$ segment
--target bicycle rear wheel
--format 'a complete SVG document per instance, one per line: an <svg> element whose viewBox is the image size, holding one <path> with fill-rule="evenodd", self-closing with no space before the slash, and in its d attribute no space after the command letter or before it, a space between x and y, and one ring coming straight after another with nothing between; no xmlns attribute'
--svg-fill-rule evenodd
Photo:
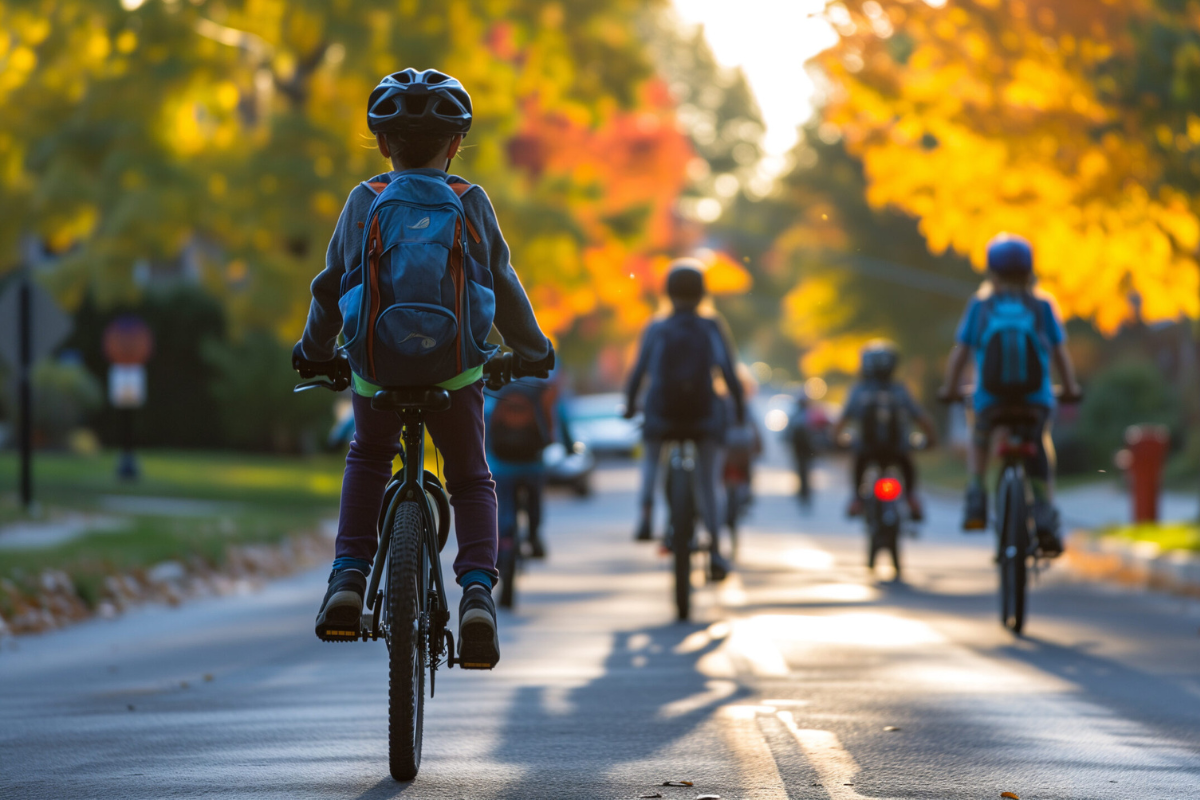
<svg viewBox="0 0 1200 800"><path fill-rule="evenodd" d="M398 781L412 781L417 774L421 761L425 672L428 656L427 604L430 562L423 536L423 513L415 501L400 503L395 515L388 557L387 592L389 636L389 766L391 775Z"/></svg>
<svg viewBox="0 0 1200 800"><path fill-rule="evenodd" d="M738 530L742 508L742 497L740 487L736 484L727 485L726 515L730 536L730 561L736 560L738 549Z"/></svg>
<svg viewBox="0 0 1200 800"><path fill-rule="evenodd" d="M670 504L670 522L672 537L677 618L685 622L690 616L691 582L691 559L695 521L695 508L690 471L672 465L668 478L668 492Z"/></svg>
<svg viewBox="0 0 1200 800"><path fill-rule="evenodd" d="M517 570L518 554L519 545L515 536L507 542L501 541L498 557L498 568L500 575L500 597L499 604L502 608L511 609L515 606L515 582Z"/></svg>
<svg viewBox="0 0 1200 800"><path fill-rule="evenodd" d="M999 516L1000 532L999 565L1001 584L1001 620L1003 625L1019 635L1022 631L1025 616L1027 577L1027 556L1029 548L1029 520L1023 483L1013 475L1004 480L1000 501L1002 512Z"/></svg>

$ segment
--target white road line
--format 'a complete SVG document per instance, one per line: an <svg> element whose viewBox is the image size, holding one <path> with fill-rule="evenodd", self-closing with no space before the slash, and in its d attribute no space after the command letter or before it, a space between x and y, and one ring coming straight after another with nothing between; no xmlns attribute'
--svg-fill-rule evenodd
<svg viewBox="0 0 1200 800"><path fill-rule="evenodd" d="M851 755L842 747L836 735L831 731L799 728L791 712L779 711L776 715L796 739L808 760L819 776L822 784L832 800L867 800L850 785L860 770Z"/></svg>
<svg viewBox="0 0 1200 800"><path fill-rule="evenodd" d="M721 715L727 723L721 727L723 739L735 756L735 763L741 778L740 782L744 789L737 796L746 800L787 800L788 794L769 745L756 719L759 714L768 713L770 709L757 706L726 706L721 709Z"/></svg>

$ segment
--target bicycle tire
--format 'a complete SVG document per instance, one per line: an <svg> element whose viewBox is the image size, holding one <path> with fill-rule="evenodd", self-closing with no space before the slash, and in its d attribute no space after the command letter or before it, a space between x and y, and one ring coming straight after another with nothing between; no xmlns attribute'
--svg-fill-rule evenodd
<svg viewBox="0 0 1200 800"><path fill-rule="evenodd" d="M1027 557L1029 546L1028 513L1025 500L1024 485L1018 480L1010 476L1005 483L1002 501L1004 512L1001 519L1001 543L999 564L1001 583L1001 621L1004 626L1018 635L1022 632L1025 617L1027 580Z"/></svg>
<svg viewBox="0 0 1200 800"><path fill-rule="evenodd" d="M888 528L885 535L886 541L886 545L890 551L894 570L894 580L899 581L901 578L901 566L900 547L899 542L901 537L899 525Z"/></svg>
<svg viewBox="0 0 1200 800"><path fill-rule="evenodd" d="M500 595L499 604L502 608L511 609L515 606L515 581L516 577L519 545L514 535L514 540L506 547L502 547L498 559L498 565L500 576Z"/></svg>
<svg viewBox="0 0 1200 800"><path fill-rule="evenodd" d="M695 515L694 500L692 493L691 476L687 470L673 466L669 474L670 515L674 569L674 593L678 620L686 621L690 618L691 582L691 558L694 535Z"/></svg>
<svg viewBox="0 0 1200 800"><path fill-rule="evenodd" d="M425 674L428 653L427 630L422 623L428 594L426 582L429 571L429 558L424 545L424 518L420 507L414 500L400 503L395 513L388 557L387 590L389 633L389 766L391 775L398 781L412 781L416 776L421 762Z"/></svg>
<svg viewBox="0 0 1200 800"><path fill-rule="evenodd" d="M730 561L736 560L738 549L738 531L740 516L740 489L734 485L727 486L726 510L727 522L730 535Z"/></svg>

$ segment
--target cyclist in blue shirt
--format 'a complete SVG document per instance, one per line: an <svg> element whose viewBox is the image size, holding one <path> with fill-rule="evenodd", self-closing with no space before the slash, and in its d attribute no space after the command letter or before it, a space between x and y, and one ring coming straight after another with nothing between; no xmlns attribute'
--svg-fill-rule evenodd
<svg viewBox="0 0 1200 800"><path fill-rule="evenodd" d="M1002 232L989 243L987 254L988 279L969 303L959 325L939 397L946 401L957 397L959 382L973 353L977 383L974 394L973 442L968 451L968 479L963 530L984 530L987 526L987 498L984 483L992 431L1015 409L1033 412L1042 434L1026 467L1034 495L1033 514L1042 555L1052 557L1062 554L1059 515L1052 502L1055 455L1049 429L1057 403L1051 383L1051 364L1062 377L1064 398L1074 398L1080 395L1060 316L1051 297L1034 289L1033 254L1028 240Z"/></svg>

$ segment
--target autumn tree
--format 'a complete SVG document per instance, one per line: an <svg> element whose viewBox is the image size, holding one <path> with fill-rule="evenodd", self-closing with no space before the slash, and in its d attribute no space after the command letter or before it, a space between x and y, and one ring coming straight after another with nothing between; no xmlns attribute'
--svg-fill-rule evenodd
<svg viewBox="0 0 1200 800"><path fill-rule="evenodd" d="M437 66L461 78L474 96L476 119L458 170L488 188L513 247L514 261L543 305L550 330L563 334L592 302L611 307L619 317L631 307L619 293L596 293L594 284L623 285L612 280L661 229L689 157L675 130L671 101L651 80L653 69L635 27L647 5L630 0L540 2L509 0L498 2L215 0L111 3L94 0L0 4L0 65L0 266L17 264L19 237L30 231L64 254L48 278L63 298L76 303L89 291L105 303L135 295L134 263L185 260L224 303L238 326L264 327L286 340L298 333L308 301L307 284L322 265L326 241L350 187L386 167L364 125L364 99L382 74L407 66ZM565 133L580 148L558 153L539 171L522 162L520 146L539 125L546 140ZM615 175L603 158L613 148L629 157Z"/></svg>
<svg viewBox="0 0 1200 800"><path fill-rule="evenodd" d="M1197 4L1168 1L961 0L940 4L901 0L854 0L832 5L828 13L842 41L818 60L833 86L822 118L841 132L848 151L863 161L869 202L876 208L893 207L915 216L931 251L966 254L977 268L983 267L986 242L1001 229L1021 233L1034 241L1042 284L1057 295L1067 313L1090 319L1109 332L1129 316L1129 296L1136 291L1146 319L1168 319L1200 313L1200 274L1195 255L1200 236L1191 152L1200 144L1200 121L1188 104L1200 73L1197 58Z"/></svg>

